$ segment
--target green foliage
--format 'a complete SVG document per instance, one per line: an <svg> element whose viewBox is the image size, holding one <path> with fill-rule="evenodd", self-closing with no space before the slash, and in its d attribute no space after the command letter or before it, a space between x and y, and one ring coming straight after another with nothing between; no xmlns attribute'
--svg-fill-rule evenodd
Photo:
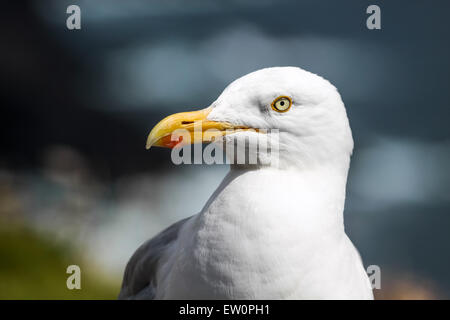
<svg viewBox="0 0 450 320"><path fill-rule="evenodd" d="M119 291L119 283L113 283L103 278L100 272L92 273L92 266L88 266L82 259L78 257L70 247L62 245L53 240L23 227L9 227L8 229L0 228L0 299L116 299ZM67 276L66 267L72 264L80 265L81 271L81 290L69 290L66 285Z"/></svg>

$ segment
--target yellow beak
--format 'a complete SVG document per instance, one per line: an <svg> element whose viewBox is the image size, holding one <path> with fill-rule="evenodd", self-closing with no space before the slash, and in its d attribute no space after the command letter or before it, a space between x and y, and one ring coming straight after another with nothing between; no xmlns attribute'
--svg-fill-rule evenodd
<svg viewBox="0 0 450 320"><path fill-rule="evenodd" d="M151 131L147 139L146 148L148 149L153 146L165 147L172 148L194 143L209 142L213 141L215 138L238 131L242 131L249 128L242 126L235 126L226 122L211 121L206 119L212 108L211 107L197 111L177 113L169 116L160 121Z"/></svg>

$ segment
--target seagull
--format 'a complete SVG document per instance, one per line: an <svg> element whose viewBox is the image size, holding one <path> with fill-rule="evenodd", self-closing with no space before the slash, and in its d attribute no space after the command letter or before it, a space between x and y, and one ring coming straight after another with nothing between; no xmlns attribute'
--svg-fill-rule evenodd
<svg viewBox="0 0 450 320"><path fill-rule="evenodd" d="M177 222L140 246L128 262L125 270L119 299L373 299L371 285L359 253L345 232L343 217L347 177L353 146L353 139L344 104L336 88L322 77L297 67L271 67L250 73L232 82L210 106L199 111L178 113L165 118L154 127L148 136L147 148L154 146L170 148L211 141L222 146L226 154L236 142L249 141L256 137L269 142L269 149L243 147L247 153L252 153L258 160L256 164L232 162L229 172L199 213ZM278 161L268 161L268 152L277 149ZM203 135L194 135L196 125L200 124ZM277 131L276 147L268 137L272 135ZM206 132L213 129L216 134L214 139ZM184 133L174 134L183 128Z"/></svg>

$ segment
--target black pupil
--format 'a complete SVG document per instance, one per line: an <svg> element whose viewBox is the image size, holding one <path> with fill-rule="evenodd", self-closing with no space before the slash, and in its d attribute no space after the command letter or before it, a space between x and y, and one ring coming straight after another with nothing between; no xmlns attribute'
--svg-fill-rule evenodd
<svg viewBox="0 0 450 320"><path fill-rule="evenodd" d="M283 101L281 101L280 104L282 106L284 106L285 102Z"/></svg>

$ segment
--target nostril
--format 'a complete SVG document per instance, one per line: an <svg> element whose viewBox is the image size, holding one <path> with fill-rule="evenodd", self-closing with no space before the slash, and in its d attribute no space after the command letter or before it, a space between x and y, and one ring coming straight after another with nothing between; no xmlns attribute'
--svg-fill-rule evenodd
<svg viewBox="0 0 450 320"><path fill-rule="evenodd" d="M193 121L182 121L181 124L184 125L191 124L195 122Z"/></svg>

